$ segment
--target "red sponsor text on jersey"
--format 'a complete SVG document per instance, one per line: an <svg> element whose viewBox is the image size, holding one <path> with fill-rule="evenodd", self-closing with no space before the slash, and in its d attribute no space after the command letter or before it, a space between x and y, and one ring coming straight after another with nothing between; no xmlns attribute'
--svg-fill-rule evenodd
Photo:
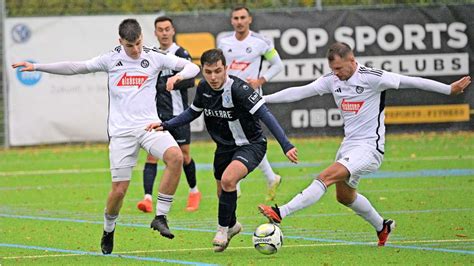
<svg viewBox="0 0 474 266"><path fill-rule="evenodd" d="M149 76L143 75L144 76L138 75L133 75L127 76L127 73L125 73L119 81L117 85L118 86L124 86L128 87L132 86L136 86L139 88L144 84L148 77Z"/></svg>
<svg viewBox="0 0 474 266"><path fill-rule="evenodd" d="M251 63L250 62L246 62L233 60L231 64L229 65L229 69L236 70L244 71Z"/></svg>
<svg viewBox="0 0 474 266"><path fill-rule="evenodd" d="M343 111L350 112L355 112L356 115L361 108L364 103L364 101L355 102L351 102L345 101L345 99L344 98L341 104L341 108Z"/></svg>

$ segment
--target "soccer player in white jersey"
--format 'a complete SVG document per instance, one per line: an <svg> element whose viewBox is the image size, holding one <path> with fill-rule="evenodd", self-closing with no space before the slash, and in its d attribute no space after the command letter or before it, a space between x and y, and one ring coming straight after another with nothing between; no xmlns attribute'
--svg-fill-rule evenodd
<svg viewBox="0 0 474 266"><path fill-rule="evenodd" d="M336 184L336 195L338 202L347 206L373 226L377 233L379 246L384 246L391 232L395 226L395 221L382 218L367 199L356 191L361 176L374 172L380 167L384 154L385 127L384 122L384 98L386 89L406 89L415 88L450 95L457 95L462 93L471 82L471 77L466 76L448 85L431 80L417 77L411 77L365 67L357 62L351 49L347 44L338 42L330 46L327 56L332 72L305 86L289 88L268 96L264 96L265 101L269 103L280 103L297 101L311 96L332 93L336 103L340 110L344 121L345 136L337 153L335 162L320 173L310 185L285 205L272 207L264 205L259 205L259 211L271 221L279 223L282 219L290 214L314 204L323 196L330 185Z"/></svg>
<svg viewBox="0 0 474 266"><path fill-rule="evenodd" d="M101 241L101 249L104 254L110 254L113 249L113 243L116 221L131 179L132 169L136 164L140 146L150 154L165 161L166 165L160 184L156 209L156 215L150 227L159 231L162 236L172 239L174 235L169 230L166 216L170 209L179 180L183 159L181 151L172 136L167 132L149 132L144 129L150 123L159 120L156 109L155 98L156 91L155 87L160 69L173 69L181 72L167 80L167 89L172 90L176 82L194 77L199 71L199 67L187 60L146 47L142 45L143 38L140 24L134 19L124 19L119 26L120 45L111 51L86 61L72 62L62 62L47 64L32 64L28 62L21 62L11 65L15 68L22 67L21 71L40 71L55 74L66 75L83 74L95 72L108 72L109 104L108 133L109 137L109 153L112 182L112 187L107 200L104 217L104 229Z"/></svg>
<svg viewBox="0 0 474 266"><path fill-rule="evenodd" d="M233 9L231 15L231 21L234 31L228 35L223 37L219 40L218 47L223 51L228 63L227 74L236 76L244 80L263 96L262 86L280 72L283 68L283 64L278 53L270 40L261 35L250 30L250 25L252 22L252 17L248 8L240 6ZM281 181L281 176L274 173L266 155L259 166L267 179L268 191L267 200L273 200L276 194L276 190ZM270 67L264 74L260 73L263 59L265 59L270 63ZM241 193L240 182L237 187L239 197Z"/></svg>

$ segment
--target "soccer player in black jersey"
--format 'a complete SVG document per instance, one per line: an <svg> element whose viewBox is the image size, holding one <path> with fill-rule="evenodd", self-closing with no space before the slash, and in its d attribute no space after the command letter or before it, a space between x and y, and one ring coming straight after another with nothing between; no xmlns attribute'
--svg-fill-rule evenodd
<svg viewBox="0 0 474 266"><path fill-rule="evenodd" d="M171 92L166 89L166 85L168 78L176 75L177 71L167 69L161 71L157 81L156 88L157 93L156 98L156 104L159 118L163 121L169 120L183 112L188 106L188 94L187 90L194 87L194 78L180 81ZM191 131L189 124L170 130L169 131L179 145L183 155L183 168L189 187L188 201L185 210L192 212L198 210L201 197L201 194L198 189L196 179L196 170L195 163L190 154ZM164 16L157 17L154 23L155 29L155 33L160 45L160 49L166 52L191 61L191 56L185 49L177 45L174 41L175 29L171 18ZM137 208L144 212L153 212L152 196L154 181L157 174L157 159L149 154L146 161L143 172L144 199L138 202Z"/></svg>
<svg viewBox="0 0 474 266"><path fill-rule="evenodd" d="M236 217L237 197L236 184L259 165L266 152L267 142L259 123L259 119L268 127L279 143L288 159L293 163L297 163L297 150L289 141L280 125L264 104L263 98L244 81L234 76L227 76L225 58L221 49L212 49L205 52L201 58L202 72L205 79L199 83L193 104L180 115L162 123L151 123L146 130L167 130L189 123L204 113L204 119L208 132L217 145L214 158L214 174L217 184L217 190L219 198L217 232L213 242L214 250L219 253L226 249L232 237L239 233L242 229L242 225L238 222Z"/></svg>

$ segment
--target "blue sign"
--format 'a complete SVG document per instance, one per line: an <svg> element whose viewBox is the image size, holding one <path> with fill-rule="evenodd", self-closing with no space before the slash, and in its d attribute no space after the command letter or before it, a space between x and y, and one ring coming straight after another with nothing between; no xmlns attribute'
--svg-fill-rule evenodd
<svg viewBox="0 0 474 266"><path fill-rule="evenodd" d="M30 72L23 72L20 70L24 68L23 67L20 67L16 68L16 76L19 81L24 85L29 86L33 86L39 82L42 76L42 73L38 71ZM32 63L36 63L34 61L28 60L28 62Z"/></svg>

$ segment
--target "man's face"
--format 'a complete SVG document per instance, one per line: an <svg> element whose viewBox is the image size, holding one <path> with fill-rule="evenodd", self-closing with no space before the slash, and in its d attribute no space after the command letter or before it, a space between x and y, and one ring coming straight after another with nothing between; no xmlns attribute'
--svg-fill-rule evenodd
<svg viewBox="0 0 474 266"><path fill-rule="evenodd" d="M252 23L252 18L245 9L241 9L236 11L232 12L231 21L231 23L234 29L237 33L244 33L248 32L250 28L250 24Z"/></svg>
<svg viewBox="0 0 474 266"><path fill-rule="evenodd" d="M221 60L214 64L204 64L202 72L205 79L212 89L216 90L220 89L223 85L226 79L227 74L226 73L226 69Z"/></svg>
<svg viewBox="0 0 474 266"><path fill-rule="evenodd" d="M131 42L127 40L121 38L119 39L120 43L124 48L124 50L127 55L128 56L133 59L139 59L142 51L143 45L143 37L141 34L140 37L135 41Z"/></svg>
<svg viewBox="0 0 474 266"><path fill-rule="evenodd" d="M341 80L347 80L352 76L356 69L356 64L355 59L353 55L347 55L346 57L342 58L336 55L333 61L329 61L329 65L334 74Z"/></svg>
<svg viewBox="0 0 474 266"><path fill-rule="evenodd" d="M170 21L160 21L162 22L157 22L155 25L155 35L160 43L160 47L164 49L168 48L172 45L175 32L174 28Z"/></svg>

